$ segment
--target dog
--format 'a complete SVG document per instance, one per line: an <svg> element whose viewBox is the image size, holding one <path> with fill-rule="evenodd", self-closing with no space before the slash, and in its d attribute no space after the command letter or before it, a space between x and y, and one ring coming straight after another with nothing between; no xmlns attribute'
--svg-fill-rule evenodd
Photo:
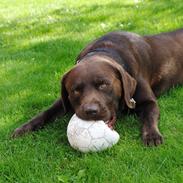
<svg viewBox="0 0 183 183"><path fill-rule="evenodd" d="M69 112L76 113L79 118L86 120L101 120L108 121L108 126L113 128L116 121L116 117L117 111L121 111L127 108L135 112L142 123L142 139L145 146L157 146L163 143L163 138L158 128L159 110L157 102L157 97L164 92L173 86L183 84L183 28L176 31L154 35L148 35L142 36L134 33L119 31L115 32L111 32L90 43L81 51L76 60L76 65L64 75L61 81L61 97L48 109L42 112L22 126L16 129L13 133L13 138L28 132L36 130L42 127L49 121L53 121L58 117L60 117Z"/></svg>

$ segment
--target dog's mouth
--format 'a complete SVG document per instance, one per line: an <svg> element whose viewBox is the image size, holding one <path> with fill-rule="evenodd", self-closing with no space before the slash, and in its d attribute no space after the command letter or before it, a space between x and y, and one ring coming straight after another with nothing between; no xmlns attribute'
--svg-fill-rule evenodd
<svg viewBox="0 0 183 183"><path fill-rule="evenodd" d="M105 122L108 126L109 128L114 129L114 126L116 122L116 115L113 115L109 120Z"/></svg>
<svg viewBox="0 0 183 183"><path fill-rule="evenodd" d="M82 119L87 121L91 121L92 120L97 121L101 120L105 122L108 126L109 128L113 129L116 121L116 112L114 110L110 110L106 108L102 107L104 108L101 108L99 113L95 115L88 115L84 112L82 111L84 110L77 110L75 111L77 116ZM79 107L78 109L80 109Z"/></svg>
<svg viewBox="0 0 183 183"><path fill-rule="evenodd" d="M114 129L116 121L116 115L114 114L115 115L111 115L107 117L108 116L102 117L103 116L98 117L100 116L89 118L87 117L89 116L83 116L79 114L76 113L78 117L82 119L87 121L94 120L95 121L102 120L107 124L109 128Z"/></svg>

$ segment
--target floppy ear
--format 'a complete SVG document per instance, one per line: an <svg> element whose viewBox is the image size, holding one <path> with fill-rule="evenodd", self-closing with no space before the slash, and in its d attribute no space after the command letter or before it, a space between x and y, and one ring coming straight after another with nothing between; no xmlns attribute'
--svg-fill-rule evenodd
<svg viewBox="0 0 183 183"><path fill-rule="evenodd" d="M136 104L135 100L132 98L135 92L136 87L137 83L135 79L128 74L124 69L120 69L121 80L122 82L123 89L124 95L124 99L126 104L129 108L134 109Z"/></svg>
<svg viewBox="0 0 183 183"><path fill-rule="evenodd" d="M122 83L122 87L124 94L123 93L124 99L124 100L126 104L129 108L134 109L136 104L135 100L132 98L135 92L137 83L135 79L126 72L124 68L118 64L113 62L109 64L111 64L116 69L117 69L118 72L120 76L120 79Z"/></svg>
<svg viewBox="0 0 183 183"><path fill-rule="evenodd" d="M61 95L64 107L65 112L67 112L72 109L71 108L70 102L68 98L68 93L66 89L65 82L66 84L66 79L68 75L68 73L64 74L64 75L61 80L61 84L62 88L61 91Z"/></svg>

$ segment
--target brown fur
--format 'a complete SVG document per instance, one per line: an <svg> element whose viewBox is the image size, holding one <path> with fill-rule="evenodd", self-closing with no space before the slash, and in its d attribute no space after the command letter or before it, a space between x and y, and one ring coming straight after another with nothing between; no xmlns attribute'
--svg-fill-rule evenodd
<svg viewBox="0 0 183 183"><path fill-rule="evenodd" d="M163 140L158 128L159 110L156 99L156 97L167 90L171 87L183 83L183 28L176 31L157 35L143 36L134 33L124 32L113 32L105 35L86 46L81 52L77 58L77 63L75 67L65 74L62 80L62 88L61 99L59 99L47 110L41 113L30 121L14 131L13 137L19 136L29 131L35 130L43 126L47 122L65 114L66 112L73 111L81 118L88 120L92 119L97 120L101 119L105 121L109 121L109 127L113 126L115 122L117 110L122 110L121 106L133 109L137 114L142 122L142 138L145 145L157 145L162 144Z"/></svg>

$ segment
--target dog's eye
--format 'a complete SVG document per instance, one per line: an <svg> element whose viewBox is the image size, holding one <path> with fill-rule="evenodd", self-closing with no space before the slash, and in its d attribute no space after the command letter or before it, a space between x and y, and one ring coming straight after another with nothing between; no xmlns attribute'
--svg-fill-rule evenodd
<svg viewBox="0 0 183 183"><path fill-rule="evenodd" d="M83 90L84 85L82 83L74 86L73 86L71 90L73 95L77 96L80 95Z"/></svg>
<svg viewBox="0 0 183 183"><path fill-rule="evenodd" d="M80 94L80 91L75 89L75 90L72 91L75 96Z"/></svg>
<svg viewBox="0 0 183 183"><path fill-rule="evenodd" d="M103 90L107 88L107 84L105 83L103 83L99 85L98 88L99 90Z"/></svg>

